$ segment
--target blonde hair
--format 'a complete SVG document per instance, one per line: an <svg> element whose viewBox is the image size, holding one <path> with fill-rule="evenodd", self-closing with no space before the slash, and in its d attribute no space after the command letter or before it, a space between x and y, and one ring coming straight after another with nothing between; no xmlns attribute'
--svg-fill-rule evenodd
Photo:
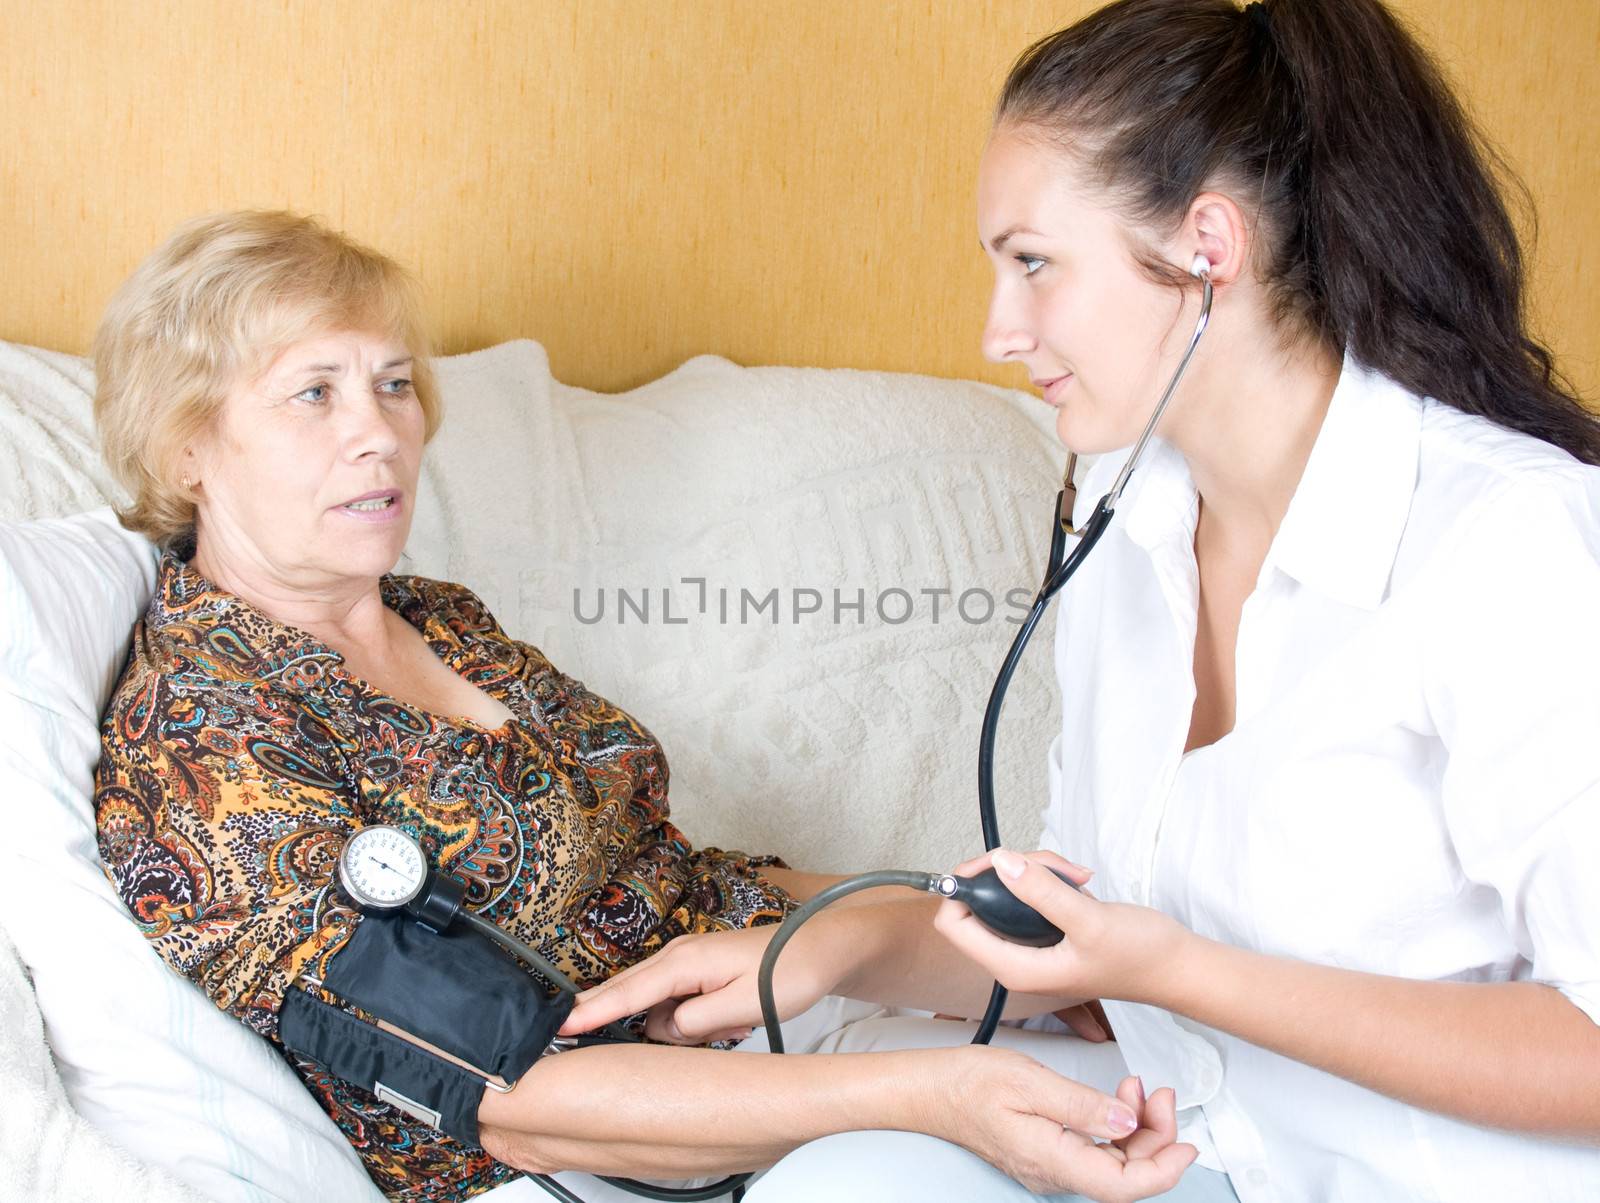
<svg viewBox="0 0 1600 1203"><path fill-rule="evenodd" d="M418 283L401 265L310 218L283 211L240 211L202 216L180 226L135 269L109 302L93 342L97 381L93 408L104 457L112 474L134 500L118 513L122 524L167 547L187 540L195 526L195 500L177 477L184 447L211 428L229 391L242 380L255 379L286 347L316 333L349 330L379 333L402 340L414 359L410 374L425 417L425 439L432 439L443 415L429 359L432 347Z"/></svg>

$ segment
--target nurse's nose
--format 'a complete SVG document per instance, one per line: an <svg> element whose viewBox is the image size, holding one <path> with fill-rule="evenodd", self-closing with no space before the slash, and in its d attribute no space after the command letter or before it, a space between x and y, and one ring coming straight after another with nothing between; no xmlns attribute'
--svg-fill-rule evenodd
<svg viewBox="0 0 1600 1203"><path fill-rule="evenodd" d="M982 341L983 352L991 362L1003 362L1034 350L1038 344L1029 327L1012 306L1008 305L998 290L990 305Z"/></svg>

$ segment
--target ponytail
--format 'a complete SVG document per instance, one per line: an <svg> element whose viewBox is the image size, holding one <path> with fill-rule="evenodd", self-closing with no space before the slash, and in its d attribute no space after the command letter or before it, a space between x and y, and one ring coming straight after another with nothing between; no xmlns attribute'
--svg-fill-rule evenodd
<svg viewBox="0 0 1600 1203"><path fill-rule="evenodd" d="M1527 194L1503 161L1483 140L1427 54L1380 0L1268 0L1241 10L1227 0L1120 0L1032 46L1015 64L998 102L997 123L1037 128L1061 138L1121 203L1132 223L1154 230L1174 230L1199 192L1218 186L1254 203L1258 273L1278 327L1344 351L1415 392L1557 445L1588 464L1600 464L1600 425L1557 370L1550 352L1528 332L1524 258L1496 178ZM1183 274L1147 255L1141 263L1156 278L1180 285Z"/></svg>

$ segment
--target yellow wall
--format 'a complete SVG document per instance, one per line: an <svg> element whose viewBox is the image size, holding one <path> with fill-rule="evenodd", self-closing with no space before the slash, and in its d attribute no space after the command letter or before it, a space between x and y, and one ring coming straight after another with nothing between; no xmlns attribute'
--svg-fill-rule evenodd
<svg viewBox="0 0 1600 1203"><path fill-rule="evenodd" d="M988 271L976 247L970 198L990 100L1012 56L1034 38L1090 9L1083 0L544 0L467 4L405 0L317 3L222 0L8 0L0 6L0 338L81 352L109 291L175 222L199 210L279 205L318 213L417 268L432 291L447 351L529 335L548 346L558 377L595 388L625 388L708 350L743 361L885 368L1021 382L986 366L977 349ZM1600 395L1600 209L1600 0L1400 0L1532 188L1541 216L1535 295L1543 333L1587 395Z"/></svg>

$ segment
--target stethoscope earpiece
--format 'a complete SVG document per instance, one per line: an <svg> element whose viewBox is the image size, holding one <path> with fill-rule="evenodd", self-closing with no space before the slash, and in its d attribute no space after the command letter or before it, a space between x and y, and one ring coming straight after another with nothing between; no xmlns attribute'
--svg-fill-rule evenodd
<svg viewBox="0 0 1600 1203"><path fill-rule="evenodd" d="M1189 269L1191 275L1202 279L1208 276L1212 269L1212 263L1202 254L1196 254Z"/></svg>

